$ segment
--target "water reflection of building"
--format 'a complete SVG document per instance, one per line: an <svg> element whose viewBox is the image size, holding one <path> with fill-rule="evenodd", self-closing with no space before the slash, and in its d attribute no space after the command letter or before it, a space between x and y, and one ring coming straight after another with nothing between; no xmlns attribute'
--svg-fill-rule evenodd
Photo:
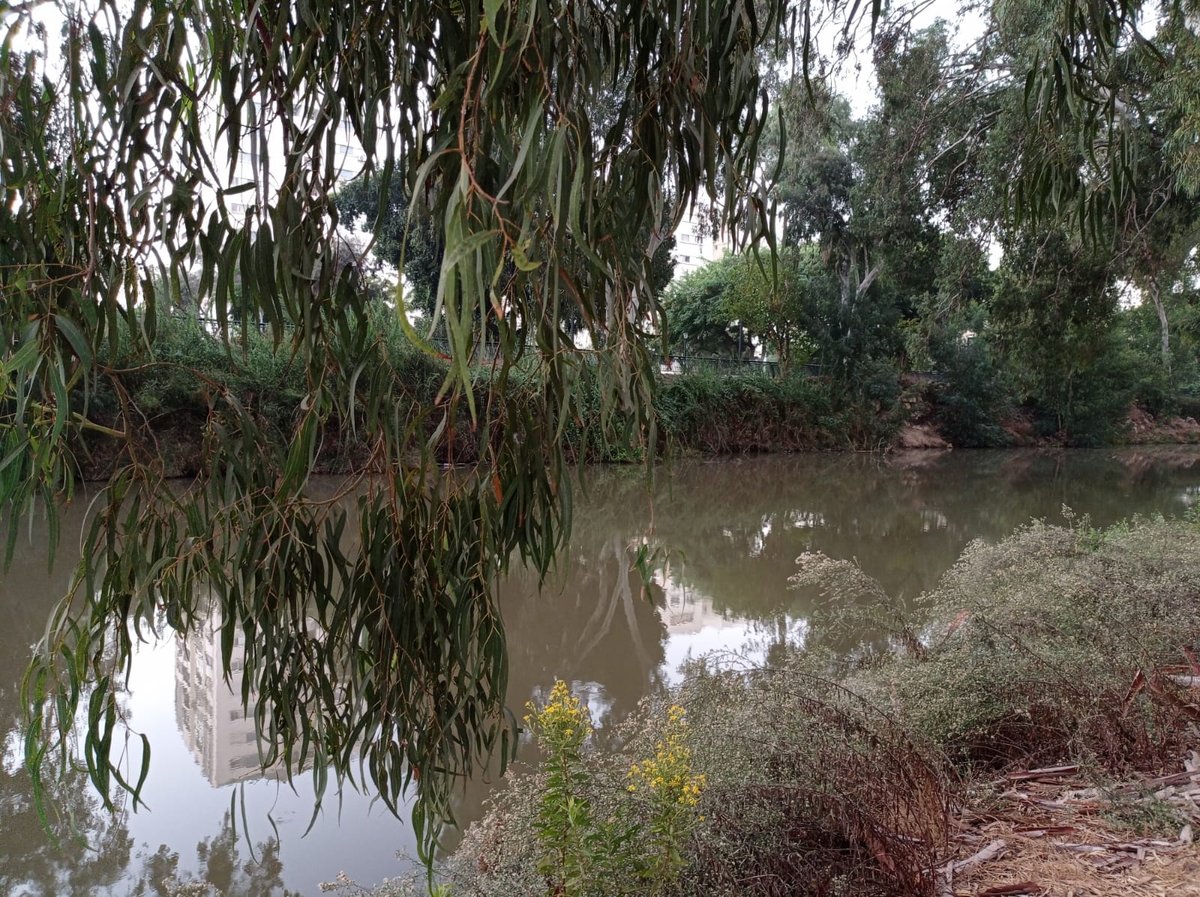
<svg viewBox="0 0 1200 897"><path fill-rule="evenodd" d="M663 603L658 610L669 635L698 632L711 627L719 628L729 624L730 618L724 613L714 610L712 598L673 576L669 567L655 572L654 581L663 591Z"/></svg>
<svg viewBox="0 0 1200 897"><path fill-rule="evenodd" d="M228 683L222 671L219 614L215 612L210 618L185 636L177 636L175 705L177 726L207 780L216 788L234 782L271 776L271 771L262 771L254 719L246 714L241 697L243 678L243 633L236 631Z"/></svg>

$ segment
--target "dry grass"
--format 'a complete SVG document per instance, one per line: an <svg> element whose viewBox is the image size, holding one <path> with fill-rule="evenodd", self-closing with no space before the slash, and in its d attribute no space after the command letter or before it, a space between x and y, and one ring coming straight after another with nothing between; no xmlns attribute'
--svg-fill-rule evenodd
<svg viewBox="0 0 1200 897"><path fill-rule="evenodd" d="M1139 859L1136 854L1104 855L1102 860L1064 848L1051 839L1028 839L1008 833L1005 839L1009 846L1006 855L979 868L955 883L953 894L977 897L1024 894L1052 897L1196 897L1200 894L1200 849L1194 847L1169 851L1149 850Z"/></svg>
<svg viewBox="0 0 1200 897"><path fill-rule="evenodd" d="M917 613L908 622L907 649L878 665L850 674L846 683L904 721L906 727L938 744L957 763L984 771L1085 759L1118 776L1177 761L1200 719L1200 702L1179 683L1177 673L1194 662L1200 642L1200 533L1193 524L1152 521L1097 532L1081 521L1072 529L1033 524L996 545L972 544L934 590L922 597Z"/></svg>
<svg viewBox="0 0 1200 897"><path fill-rule="evenodd" d="M1200 849L1194 835L1200 828L1200 756L1193 751L1181 771L1154 779L1141 779L1101 789L1088 784L1087 779L1059 773L1033 778L1012 777L998 784L999 797L965 806L958 812L958 833L939 894L980 897L1025 894L1047 897L1179 897L1200 895Z"/></svg>
<svg viewBox="0 0 1200 897"><path fill-rule="evenodd" d="M696 755L721 790L710 796L711 826L693 847L693 862L683 886L686 893L756 895L859 893L910 895L933 893L933 871L948 847L951 783L936 752L916 741L885 714L839 686L794 668L694 676L682 690L697 737Z"/></svg>

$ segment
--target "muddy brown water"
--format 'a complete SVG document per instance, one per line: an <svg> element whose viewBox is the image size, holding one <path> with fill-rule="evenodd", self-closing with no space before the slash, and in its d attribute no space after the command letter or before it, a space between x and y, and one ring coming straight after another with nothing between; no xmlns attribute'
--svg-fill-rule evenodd
<svg viewBox="0 0 1200 897"><path fill-rule="evenodd" d="M838 455L767 457L680 463L650 486L639 469L588 470L576 506L576 524L568 556L540 593L532 576L517 572L502 585L500 597L510 645L510 706L518 709L562 677L586 700L601 727L621 719L645 696L676 681L686 660L717 650L760 660L776 645L820 636L809 627L815 595L787 587L797 554L811 550L855 560L893 596L907 602L935 583L971 539L997 540L1035 517L1061 522L1064 505L1102 525L1138 514L1184 515L1200 498L1200 448L921 453L891 457ZM217 671L217 644L199 634L178 645L172 638L140 649L126 702L131 725L152 743L151 773L144 793L149 808L104 812L80 775L57 795L56 806L73 819L76 836L52 842L39 824L22 764L19 686L29 654L70 575L83 502L65 510L63 543L51 571L42 528L22 534L16 559L0 585L0 895L153 895L165 877L207 881L226 897L321 893L318 885L343 871L365 885L408 871L415 853L410 827L363 793L330 796L308 834L313 792L305 774L290 786L257 770L253 731ZM458 804L463 823L477 817L493 783L482 776L468 784ZM633 561L641 545L660 552L648 590Z"/></svg>

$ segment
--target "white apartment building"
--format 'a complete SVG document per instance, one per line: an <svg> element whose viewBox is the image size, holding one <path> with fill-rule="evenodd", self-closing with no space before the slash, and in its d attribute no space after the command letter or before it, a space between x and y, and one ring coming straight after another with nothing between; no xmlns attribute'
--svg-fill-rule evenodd
<svg viewBox="0 0 1200 897"><path fill-rule="evenodd" d="M259 157L251 150L248 139L238 156L230 184L220 186L233 187L249 183L257 184L259 189L232 195L227 202L227 207L235 220L239 220L260 201L256 196L264 191L264 172ZM362 171L367 157L347 124L337 136L335 143L334 167L338 186L356 178ZM267 153L278 158L283 151L281 138L273 130L267 141ZM271 166L268 159L265 189L269 194L278 188L278 168ZM269 195L264 198L268 200L274 198Z"/></svg>
<svg viewBox="0 0 1200 897"><path fill-rule="evenodd" d="M693 208L681 221L675 232L676 244L674 254L676 264L674 272L675 279L685 276L711 262L718 260L729 251L728 241L706 232L702 225L704 217Z"/></svg>

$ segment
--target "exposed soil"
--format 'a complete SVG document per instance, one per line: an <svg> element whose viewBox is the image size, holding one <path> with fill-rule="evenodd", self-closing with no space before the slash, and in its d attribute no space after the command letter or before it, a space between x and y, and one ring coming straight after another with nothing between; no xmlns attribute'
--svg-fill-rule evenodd
<svg viewBox="0 0 1200 897"><path fill-rule="evenodd" d="M1001 428L1005 433L1013 447L1032 447L1053 444L1053 441L1038 437L1035 432L1035 426L1032 418L1026 411L1018 410L1000 423Z"/></svg>
<svg viewBox="0 0 1200 897"><path fill-rule="evenodd" d="M1127 420L1127 430L1130 443L1156 443L1183 444L1200 443L1200 425L1195 418L1189 417L1185 418L1176 416L1167 418L1155 418L1143 409L1135 405L1131 407Z"/></svg>
<svg viewBox="0 0 1200 897"><path fill-rule="evenodd" d="M933 425L927 424L906 424L900 430L895 441L896 448L906 450L945 450L951 448L951 444L941 436Z"/></svg>

